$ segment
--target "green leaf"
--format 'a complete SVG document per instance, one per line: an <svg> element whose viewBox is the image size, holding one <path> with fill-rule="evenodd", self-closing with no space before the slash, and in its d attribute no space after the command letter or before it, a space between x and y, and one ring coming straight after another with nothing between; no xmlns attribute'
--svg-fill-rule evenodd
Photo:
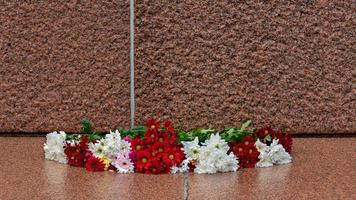
<svg viewBox="0 0 356 200"><path fill-rule="evenodd" d="M66 140L79 140L80 138L80 134L67 134L66 136Z"/></svg>
<svg viewBox="0 0 356 200"><path fill-rule="evenodd" d="M92 124L90 120L86 118L85 118L81 120L82 128L82 129L84 133L85 134L89 135L93 133L92 128Z"/></svg>

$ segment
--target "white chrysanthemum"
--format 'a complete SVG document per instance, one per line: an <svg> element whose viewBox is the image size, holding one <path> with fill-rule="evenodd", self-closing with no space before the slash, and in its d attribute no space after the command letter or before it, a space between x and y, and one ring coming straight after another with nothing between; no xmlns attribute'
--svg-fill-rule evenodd
<svg viewBox="0 0 356 200"><path fill-rule="evenodd" d="M186 165L192 160L196 161L196 167L193 172L200 174L205 173L210 173L208 174L219 172L223 172L236 171L238 168L238 161L237 157L233 154L227 154L229 147L226 141L222 140L219 134L212 134L209 139L207 139L200 147L199 143L198 138L191 142L183 142L184 150L186 154L188 161ZM177 171L179 170L173 167L172 171ZM199 153L193 153L197 151ZM186 169L188 170L188 166Z"/></svg>
<svg viewBox="0 0 356 200"><path fill-rule="evenodd" d="M197 159L199 157L200 153L200 149L199 140L197 136L194 140L195 141L187 142L182 142L183 146L183 150L184 152L187 156L192 158L193 159Z"/></svg>
<svg viewBox="0 0 356 200"><path fill-rule="evenodd" d="M121 140L121 136L119 131L117 130L114 132L110 131L110 134L107 134L105 138L110 141L119 141Z"/></svg>
<svg viewBox="0 0 356 200"><path fill-rule="evenodd" d="M118 130L114 131L116 132L109 131L111 132L105 136L106 137L102 139L95 143L90 143L89 145L89 149L93 154L95 156L101 158L105 158L103 157L110 159L110 162L117 168L117 172L120 173L129 173L133 172L134 168L134 166L130 159L128 155L131 150L131 143L122 139L120 134Z"/></svg>
<svg viewBox="0 0 356 200"><path fill-rule="evenodd" d="M210 139L207 140L202 144L209 148L214 149L225 151L227 152L229 149L228 143L225 140L221 139L220 135L218 133L214 134L211 134Z"/></svg>
<svg viewBox="0 0 356 200"><path fill-rule="evenodd" d="M256 164L256 167L269 167L273 166L272 160L271 159L268 153L264 151L261 151L259 157L258 156L259 160Z"/></svg>
<svg viewBox="0 0 356 200"><path fill-rule="evenodd" d="M45 158L49 160L54 160L64 164L67 163L67 159L64 153L64 147L65 143L66 133L62 131L58 132L60 133L54 132L47 134L46 139L46 143L44 144Z"/></svg>
<svg viewBox="0 0 356 200"><path fill-rule="evenodd" d="M191 160L192 162L192 158L188 158L190 157L187 158L181 162L183 163L180 164L180 166L173 166L171 169L171 173L174 174L179 172L182 173L187 172L189 171L189 167L188 165Z"/></svg>
<svg viewBox="0 0 356 200"><path fill-rule="evenodd" d="M122 154L128 153L131 149L131 145L128 141L122 140L121 136L118 130L114 132L110 131L110 134L108 134L102 139L95 143L91 143L89 144L89 148L93 155L100 158L101 157L107 157L111 159L115 158L117 153L124 153Z"/></svg>
<svg viewBox="0 0 356 200"><path fill-rule="evenodd" d="M257 140L254 145L255 145L255 146L259 152L268 152L270 148L267 144L263 143L258 139Z"/></svg>
<svg viewBox="0 0 356 200"><path fill-rule="evenodd" d="M239 168L238 161L237 157L232 153L231 153L227 156L223 156L220 161L216 163L216 167L219 172L236 172L238 169Z"/></svg>
<svg viewBox="0 0 356 200"><path fill-rule="evenodd" d="M93 155L100 158L108 155L106 153L107 146L106 148L105 143L103 139L102 138L99 142L95 143L89 143L88 147L90 151L91 151Z"/></svg>
<svg viewBox="0 0 356 200"><path fill-rule="evenodd" d="M289 153L285 151L284 147L280 144L278 144L279 140L275 138L270 146L269 156L274 164L280 165L281 164L287 164L292 162L292 159Z"/></svg>
<svg viewBox="0 0 356 200"><path fill-rule="evenodd" d="M210 174L215 173L217 172L217 168L215 166L215 162L211 161L214 159L207 159L205 160L199 160L198 164L197 164L195 169L194 170L195 173L201 174L206 173Z"/></svg>
<svg viewBox="0 0 356 200"><path fill-rule="evenodd" d="M274 164L280 165L281 164L286 164L290 163L292 159L289 153L285 151L285 150L282 145L278 143L279 141L278 139L274 139L271 144L272 145L268 146L257 140L255 144L256 147L260 153L259 158L259 162L256 163L256 167L270 167Z"/></svg>

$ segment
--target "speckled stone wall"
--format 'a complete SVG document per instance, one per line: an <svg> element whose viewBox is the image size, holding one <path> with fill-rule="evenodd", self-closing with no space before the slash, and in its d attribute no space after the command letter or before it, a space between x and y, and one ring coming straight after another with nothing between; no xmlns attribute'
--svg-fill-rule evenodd
<svg viewBox="0 0 356 200"><path fill-rule="evenodd" d="M220 128L240 124L242 120L249 118L254 119L257 125L271 123L279 127L289 127L293 133L356 133L355 70L355 17L353 13L356 4L351 0L341 1L337 0L329 1L306 0L290 1L189 0L181 1L164 0L160 1L144 0L137 0L136 9L136 69L137 123L142 123L147 117L156 116L162 119L170 118L176 123L188 128L203 126Z"/></svg>
<svg viewBox="0 0 356 200"><path fill-rule="evenodd" d="M0 132L43 132L56 130L79 131L80 127L79 121L83 117L88 117L95 122L95 127L99 130L107 130L120 126L129 127L129 1L110 1L68 0L52 1L48 0L26 1L7 0L0 3Z"/></svg>

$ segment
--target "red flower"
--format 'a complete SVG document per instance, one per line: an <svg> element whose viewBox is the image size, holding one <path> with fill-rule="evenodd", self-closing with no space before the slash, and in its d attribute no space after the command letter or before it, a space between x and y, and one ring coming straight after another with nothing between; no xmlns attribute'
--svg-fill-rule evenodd
<svg viewBox="0 0 356 200"><path fill-rule="evenodd" d="M85 165L87 171L95 172L96 171L104 171L105 167L105 166L104 162L100 159L94 156L90 157L86 163L86 167Z"/></svg>
<svg viewBox="0 0 356 200"><path fill-rule="evenodd" d="M168 144L165 142L156 142L152 145L150 150L155 153L152 154L151 152L152 157L153 156L161 157L168 147Z"/></svg>
<svg viewBox="0 0 356 200"><path fill-rule="evenodd" d="M190 172L194 172L194 170L196 166L196 162L197 161L193 160L188 163L189 171Z"/></svg>
<svg viewBox="0 0 356 200"><path fill-rule="evenodd" d="M173 124L171 121L168 120L164 122L164 125L165 129L169 132L173 132L171 133L175 132Z"/></svg>
<svg viewBox="0 0 356 200"><path fill-rule="evenodd" d="M183 161L184 157L184 153L178 148L168 148L163 154L163 158L162 156L163 161L167 166L172 167L172 166L180 164Z"/></svg>
<svg viewBox="0 0 356 200"><path fill-rule="evenodd" d="M152 130L158 130L160 126L159 121L155 119L148 119L146 122L147 129Z"/></svg>
<svg viewBox="0 0 356 200"><path fill-rule="evenodd" d="M167 171L168 170L164 170L164 167L162 162L156 160L152 160L150 163L149 167L146 172L148 174L155 174L166 173Z"/></svg>
<svg viewBox="0 0 356 200"><path fill-rule="evenodd" d="M272 129L271 125L267 125L263 126L263 127L256 130L255 133L258 138L263 142L264 142L266 137L271 134L273 133L273 129Z"/></svg>
<svg viewBox="0 0 356 200"><path fill-rule="evenodd" d="M284 147L287 152L291 153L292 149L293 139L292 141L292 137L287 131L284 135L284 137L279 140L279 143Z"/></svg>
<svg viewBox="0 0 356 200"><path fill-rule="evenodd" d="M258 151L256 147L252 144L247 147L246 148L246 154L249 160L252 161L256 160L256 162L258 161L258 157L260 153Z"/></svg>
<svg viewBox="0 0 356 200"><path fill-rule="evenodd" d="M250 144L254 144L254 140L253 136L246 136L239 142L246 146L249 146Z"/></svg>
<svg viewBox="0 0 356 200"><path fill-rule="evenodd" d="M136 172L147 173L151 174L168 173L173 165L178 165L182 162L184 158L184 154L182 150L180 145L175 145L177 134L173 127L173 124L169 121L164 122L164 129L160 129L159 122L156 120L152 119L147 121L147 130L145 131L143 139L139 138L136 138L131 141L131 145L134 151L130 155L134 163Z"/></svg>
<svg viewBox="0 0 356 200"><path fill-rule="evenodd" d="M259 159L258 158L259 154L260 154L257 149L254 145L254 138L251 136L246 136L238 143L234 140L230 145L230 151L234 153L239 159L239 163L240 167L246 168L250 168L255 166Z"/></svg>
<svg viewBox="0 0 356 200"><path fill-rule="evenodd" d="M135 137L135 138L131 140L131 146L133 151L138 151L143 149L144 148L144 144L143 140L139 137Z"/></svg>
<svg viewBox="0 0 356 200"><path fill-rule="evenodd" d="M236 143L236 142L232 144L231 148L230 148L233 153L238 157L240 158L247 154L245 147L246 146L242 143Z"/></svg>
<svg viewBox="0 0 356 200"><path fill-rule="evenodd" d="M157 130L149 129L147 129L144 134L144 143L146 144L150 144L155 142L155 140L156 142L158 138L158 134Z"/></svg>
<svg viewBox="0 0 356 200"><path fill-rule="evenodd" d="M86 136L82 136L80 139L80 140L79 144L77 144L71 145L70 143L66 143L66 146L64 152L66 155L68 159L68 164L72 166L80 167L84 167L85 164L87 160L91 155L90 151L88 149L88 139Z"/></svg>
<svg viewBox="0 0 356 200"><path fill-rule="evenodd" d="M280 144L284 147L287 152L291 152L292 148L292 139L291 135L287 131L284 133L279 130L276 130L272 129L271 125L265 125L264 127L257 129L255 133L256 135L261 141L262 142L269 144L271 141L267 141L266 138L269 135L271 140L276 139L278 139Z"/></svg>
<svg viewBox="0 0 356 200"><path fill-rule="evenodd" d="M151 162L152 157L150 152L147 150L141 150L137 152L136 157L135 167L138 172L145 172L145 170L149 169L149 168L152 163Z"/></svg>
<svg viewBox="0 0 356 200"><path fill-rule="evenodd" d="M240 158L239 163L240 167L245 168L254 168L256 163L255 161L252 161L246 157L241 159Z"/></svg>

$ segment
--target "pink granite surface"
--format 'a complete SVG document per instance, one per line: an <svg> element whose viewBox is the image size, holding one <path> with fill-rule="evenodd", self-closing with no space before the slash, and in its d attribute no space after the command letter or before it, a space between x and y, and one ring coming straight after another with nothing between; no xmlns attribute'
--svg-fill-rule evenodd
<svg viewBox="0 0 356 200"><path fill-rule="evenodd" d="M156 116L162 119L170 118L175 122L189 128L200 126L220 128L239 125L243 119L254 119L257 124L271 123L281 127L289 127L293 133L356 133L355 68L355 22L353 14L356 4L351 0L342 1L336 0L328 1L322 0L308 1L304 0L292 1L261 1L249 0L245 1L229 0L214 1L206 0L164 1L148 1L138 0L136 6L136 67L137 123L142 123L148 117Z"/></svg>
<svg viewBox="0 0 356 200"><path fill-rule="evenodd" d="M56 130L80 131L80 118L88 117L94 121L98 130L107 130L122 126L129 126L129 7L129 1L75 1L71 0L59 1L10 1L0 1L0 132L44 132Z"/></svg>
<svg viewBox="0 0 356 200"><path fill-rule="evenodd" d="M225 173L210 175L202 175L190 174L185 178L182 174L156 176L152 175L134 174L125 175L108 172L89 173L83 168L72 167L54 162L45 160L42 146L45 138L13 137L0 137L0 145L2 152L0 159L1 166L0 175L0 200L27 199L44 199L49 200L54 199L58 200L79 199L87 200L96 199L134 199L178 200L182 199L197 200L204 199L208 200L251 199L318 199L331 200L336 199L351 200L356 199L356 190L355 186L356 174L356 138L298 138L294 139L293 164L262 169L246 169L233 173Z"/></svg>

